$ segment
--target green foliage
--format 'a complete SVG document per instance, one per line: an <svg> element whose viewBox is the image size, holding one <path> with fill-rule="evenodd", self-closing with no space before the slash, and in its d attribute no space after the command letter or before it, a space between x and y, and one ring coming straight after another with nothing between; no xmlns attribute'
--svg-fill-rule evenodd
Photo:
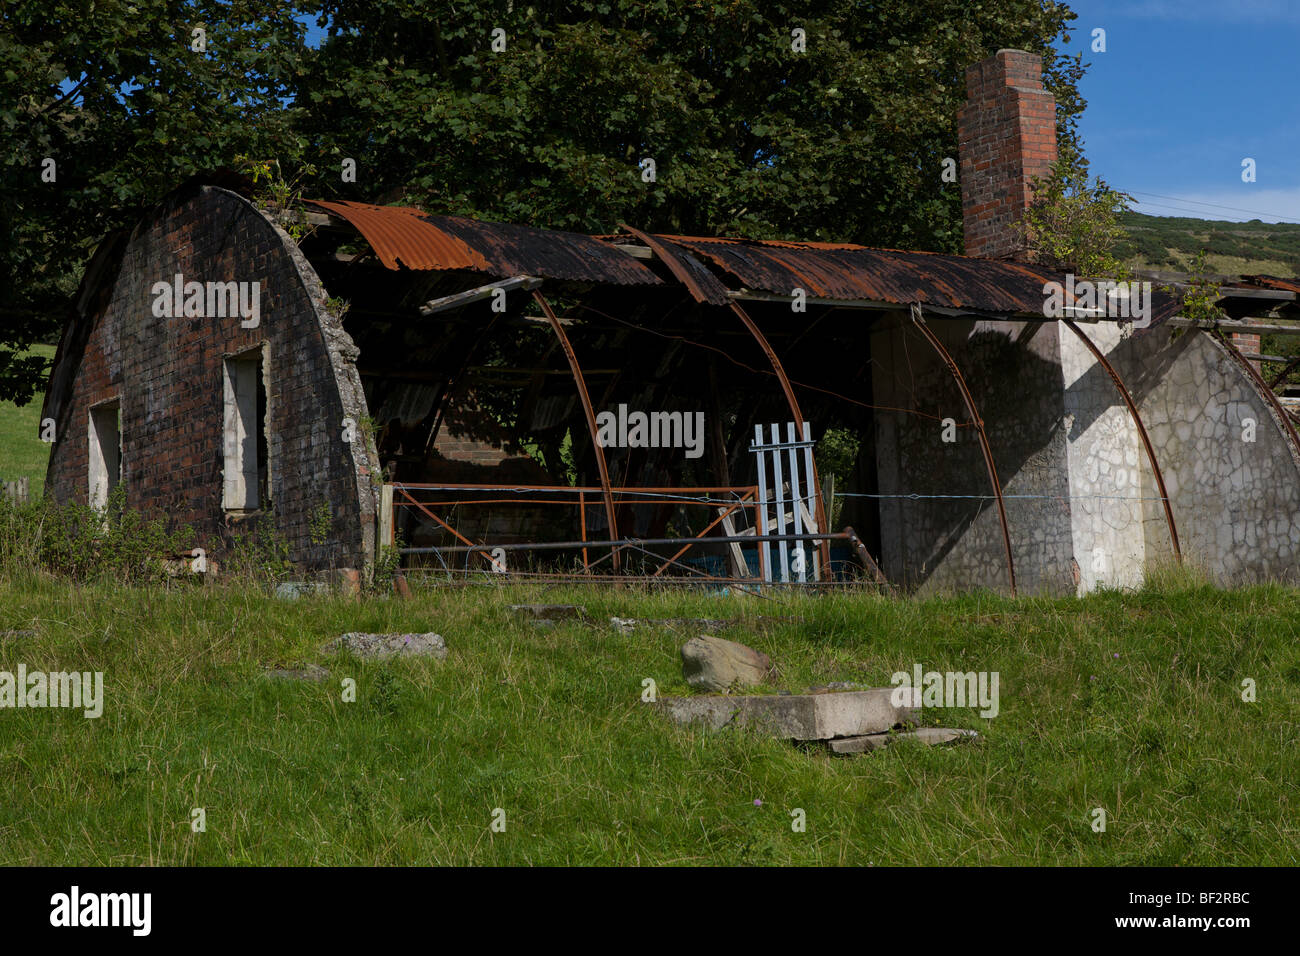
<svg viewBox="0 0 1300 956"><path fill-rule="evenodd" d="M365 585L365 589L371 594L387 594L392 592L395 580L401 572L401 550L405 545L403 536L397 532L393 545L379 544L371 578Z"/></svg>
<svg viewBox="0 0 1300 956"><path fill-rule="evenodd" d="M104 509L75 504L57 505L43 499L20 505L0 498L0 577L14 578L37 573L56 574L75 581L109 580L121 583L158 582L167 578L166 561L187 562L194 534L188 526L171 533L161 519L148 520L125 506L126 486L120 483L110 494Z"/></svg>
<svg viewBox="0 0 1300 956"><path fill-rule="evenodd" d="M329 297L326 301L326 308L329 313L341 321L346 315L350 307L350 302L339 297ZM373 432L373 423L371 423L372 429Z"/></svg>
<svg viewBox="0 0 1300 956"><path fill-rule="evenodd" d="M255 187L258 191L258 205L276 214L286 231L297 243L315 228L308 224L306 212L301 208L300 201L303 197L304 178L317 176L317 168L311 164L302 165L290 180L285 178L278 160L254 160L241 156L237 161L237 167L251 175ZM332 298L326 301L332 308L338 300ZM341 318L345 307L334 313Z"/></svg>
<svg viewBox="0 0 1300 956"><path fill-rule="evenodd" d="M231 535L231 546L225 558L223 574L236 579L259 581L281 581L292 576L295 569L290 557L289 545L275 528L274 517L268 512L251 519Z"/></svg>
<svg viewBox="0 0 1300 956"><path fill-rule="evenodd" d="M843 428L828 428L818 441L815 448L816 461L820 477L824 480L828 475L833 476L836 489L843 489L852 477L861 445L860 437L851 430ZM843 501L837 497L828 503L828 523L831 528L836 528Z"/></svg>
<svg viewBox="0 0 1300 956"><path fill-rule="evenodd" d="M28 478L31 498L41 498L51 448L51 444L40 440L41 396L38 391L33 400L18 408L11 402L0 401L0 480L9 481ZM52 359L55 349L48 346L34 346L33 353L43 359Z"/></svg>
<svg viewBox="0 0 1300 956"><path fill-rule="evenodd" d="M1181 217L1152 216L1127 211L1119 217L1127 235L1117 253L1136 267L1189 271L1198 252L1204 251L1206 264L1211 272L1300 276L1300 223L1263 223L1258 220L1241 223Z"/></svg>
<svg viewBox="0 0 1300 956"><path fill-rule="evenodd" d="M573 451L573 442L571 430L566 430L564 438L561 443L559 450L559 456L565 479L571 487L577 485L577 467Z"/></svg>
<svg viewBox="0 0 1300 956"><path fill-rule="evenodd" d="M323 500L319 506L311 513L309 520L309 535L311 542L315 545L322 545L328 541L332 529L333 517L332 507L328 500Z"/></svg>
<svg viewBox="0 0 1300 956"><path fill-rule="evenodd" d="M830 428L822 435L815 447L816 459L820 473L824 476L829 474L834 476L838 484L842 484L851 477L861 445L861 441L857 434L845 428Z"/></svg>
<svg viewBox="0 0 1300 956"><path fill-rule="evenodd" d="M1063 149L1047 177L1033 179L1034 200L1019 224L1030 260L1053 271L1120 280L1127 280L1128 270L1117 254L1118 246L1127 236L1118 218L1132 200L1130 196L1111 188L1100 178L1090 178L1087 161L1076 151Z"/></svg>
<svg viewBox="0 0 1300 956"><path fill-rule="evenodd" d="M322 5L331 33L295 84L306 136L336 163L349 156L359 161L356 187L326 177L321 184L352 199L388 193L439 211L576 229L607 230L621 220L665 231L844 240L912 248L957 250L960 246L960 191L939 181L942 159L957 156L956 114L965 99L965 67L1003 47L1023 47L1046 55L1047 83L1058 96L1063 137L1074 140L1073 121L1082 108L1075 86L1082 64L1052 48L1074 15L1060 4L1013 0L975 6L939 0L888 0L870 5L838 0L787 8L755 0L685 4L656 0L580 0L551 6L441 0L415 6L404 0L333 0ZM647 156L657 161L657 182L643 183L638 163ZM491 52L489 34L499 26L508 36L505 52ZM791 29L807 31L807 52L791 50Z"/></svg>
<svg viewBox="0 0 1300 956"><path fill-rule="evenodd" d="M1188 275L1188 286L1183 293L1183 304L1179 314L1198 323L1212 324L1222 319L1224 314L1215 305L1219 297L1219 284L1208 278L1206 272L1206 250L1200 250L1194 259ZM1176 294L1174 287L1165 287L1165 291Z"/></svg>
<svg viewBox="0 0 1300 956"><path fill-rule="evenodd" d="M41 356L16 357L32 342L51 342L61 327L86 261L98 241L113 229L130 226L160 196L197 171L233 165L240 156L278 157L298 167L307 144L292 128L298 109L286 103L289 77L301 67L304 27L293 20L294 7L266 0L100 0L92 5L72 0L14 0L0 11L0 163L6 186L0 193L0 398L23 401L40 388L47 365ZM202 23L206 31L206 53L192 50L191 28ZM55 160L56 181L42 181L44 159Z"/></svg>

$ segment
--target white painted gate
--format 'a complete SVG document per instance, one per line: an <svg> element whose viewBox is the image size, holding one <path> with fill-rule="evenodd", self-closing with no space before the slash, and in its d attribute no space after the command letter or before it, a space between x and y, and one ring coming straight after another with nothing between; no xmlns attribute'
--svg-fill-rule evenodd
<svg viewBox="0 0 1300 956"><path fill-rule="evenodd" d="M820 580L821 565L817 537L817 495L810 424L803 421L800 438L794 422L786 422L784 428L787 437L782 441L780 424L770 424L770 440L764 441L764 425L755 425L755 437L749 449L756 455L758 496L758 539L766 581L803 583ZM773 563L773 543L778 561ZM769 519L769 504L775 513Z"/></svg>

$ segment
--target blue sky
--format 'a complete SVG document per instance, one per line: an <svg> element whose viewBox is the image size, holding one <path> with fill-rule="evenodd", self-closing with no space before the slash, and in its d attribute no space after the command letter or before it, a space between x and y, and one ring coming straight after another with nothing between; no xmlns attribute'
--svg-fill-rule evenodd
<svg viewBox="0 0 1300 956"><path fill-rule="evenodd" d="M1078 15L1069 51L1085 50L1084 63L1092 63L1079 88L1089 104L1079 124L1093 173L1136 198L1135 210L1155 215L1188 215L1200 218L1300 222L1300 0L1070 0L1069 5ZM1106 53L1091 53L1091 32L1098 26L1106 31ZM1256 182L1242 182L1242 159L1256 160Z"/></svg>

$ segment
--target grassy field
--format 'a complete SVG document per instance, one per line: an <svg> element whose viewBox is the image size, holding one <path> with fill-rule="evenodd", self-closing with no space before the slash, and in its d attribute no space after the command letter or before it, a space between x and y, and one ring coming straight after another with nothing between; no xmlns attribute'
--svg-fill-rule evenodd
<svg viewBox="0 0 1300 956"><path fill-rule="evenodd" d="M1131 212L1120 215L1121 221L1128 235L1116 251L1131 267L1183 271L1190 270L1199 250L1206 250L1206 267L1210 272L1226 274L1268 274L1281 277L1300 276L1300 224L1249 222L1242 223L1182 217L1154 216Z"/></svg>
<svg viewBox="0 0 1300 956"><path fill-rule="evenodd" d="M20 408L11 402L0 402L0 480L9 481L28 476L30 495L37 499L42 493L50 446L39 439L39 423L43 396L37 395L32 401ZM55 346L37 345L30 352L52 359L55 351Z"/></svg>
<svg viewBox="0 0 1300 956"><path fill-rule="evenodd" d="M597 589L421 589L411 599L319 597L284 602L254 588L128 589L28 578L0 582L0 628L37 632L0 638L0 667L104 672L104 716L49 710L0 710L0 864L1064 864L1297 864L1300 860L1300 594L1273 586L1229 593L1178 581L1135 594L1104 593L1081 600L1015 600L984 596L910 602L870 596L778 597ZM609 616L735 618L728 636L772 654L790 690L838 679L886 685L896 669L999 671L1000 715L985 721L972 710L928 710L922 723L976 728L982 740L945 749L903 745L863 757L835 758L741 730L709 731L672 726L640 696L647 676L665 693L683 692L678 648L695 631L664 626L626 635L608 624ZM349 630L440 632L451 650L449 659L376 663L320 656L319 645ZM591 620L543 630L512 617L506 604L525 600L582 603ZM264 669L314 662L331 670L325 682L271 680ZM207 832L192 832L192 809L205 808ZM356 702L342 701L342 680L357 680ZM1091 829L1095 807L1109 815L1104 834ZM791 831L795 808L806 811L807 832ZM1256 681L1257 701L1241 700L1245 678ZM505 811L505 833L490 829L497 808Z"/></svg>

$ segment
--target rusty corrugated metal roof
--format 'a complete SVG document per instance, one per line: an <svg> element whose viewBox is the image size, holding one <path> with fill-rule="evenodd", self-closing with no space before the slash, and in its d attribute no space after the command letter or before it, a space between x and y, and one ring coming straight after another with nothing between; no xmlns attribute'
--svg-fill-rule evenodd
<svg viewBox="0 0 1300 956"><path fill-rule="evenodd" d="M730 301L729 287L786 296L799 287L811 298L923 305L1001 315L1042 315L1045 282L1064 282L1065 276L1022 263L913 251L871 248L850 243L804 242L649 234L624 225L625 231L648 245L698 301L722 306ZM662 282L645 264L614 248L622 237L601 237L519 225L483 222L462 217L428 215L413 207L379 206L356 202L306 201L347 221L361 233L387 269L469 270L500 278L519 275L619 285L648 285ZM1152 321L1156 324L1177 313L1180 303L1170 296L1156 292ZM733 281L724 282L706 263Z"/></svg>
<svg viewBox="0 0 1300 956"><path fill-rule="evenodd" d="M501 269L503 275L525 274L558 279L629 285L661 284L661 280L646 266L632 257L589 235L520 225L486 222L460 217L427 215L423 219L444 234L457 238L486 255L492 268Z"/></svg>
<svg viewBox="0 0 1300 956"><path fill-rule="evenodd" d="M1262 288L1291 292L1300 295L1300 278L1285 279L1266 275L1242 275L1242 279L1245 283Z"/></svg>
<svg viewBox="0 0 1300 956"><path fill-rule="evenodd" d="M356 202L303 200L345 220L360 232L386 268L421 270L470 270L501 278L527 274L552 279L625 285L653 285L662 281L644 264L596 239L583 234L516 225L483 222L460 217L432 216L412 207L380 206Z"/></svg>
<svg viewBox="0 0 1300 956"><path fill-rule="evenodd" d="M1045 299L1043 285L1050 281L1064 282L1064 276L1027 264L934 253L870 248L851 244L807 243L661 235L656 238L709 261L748 290L787 296L799 287L811 298L875 301L901 305L912 303L1001 314L1042 315ZM1174 316L1181 305L1173 297L1155 292L1152 323Z"/></svg>
<svg viewBox="0 0 1300 956"><path fill-rule="evenodd" d="M355 202L304 200L306 204L315 206L343 219L357 229L371 246L384 266L394 270L404 267L415 270L460 270L487 271L488 261L460 240L430 228L422 221L423 211L411 207L381 206Z"/></svg>

